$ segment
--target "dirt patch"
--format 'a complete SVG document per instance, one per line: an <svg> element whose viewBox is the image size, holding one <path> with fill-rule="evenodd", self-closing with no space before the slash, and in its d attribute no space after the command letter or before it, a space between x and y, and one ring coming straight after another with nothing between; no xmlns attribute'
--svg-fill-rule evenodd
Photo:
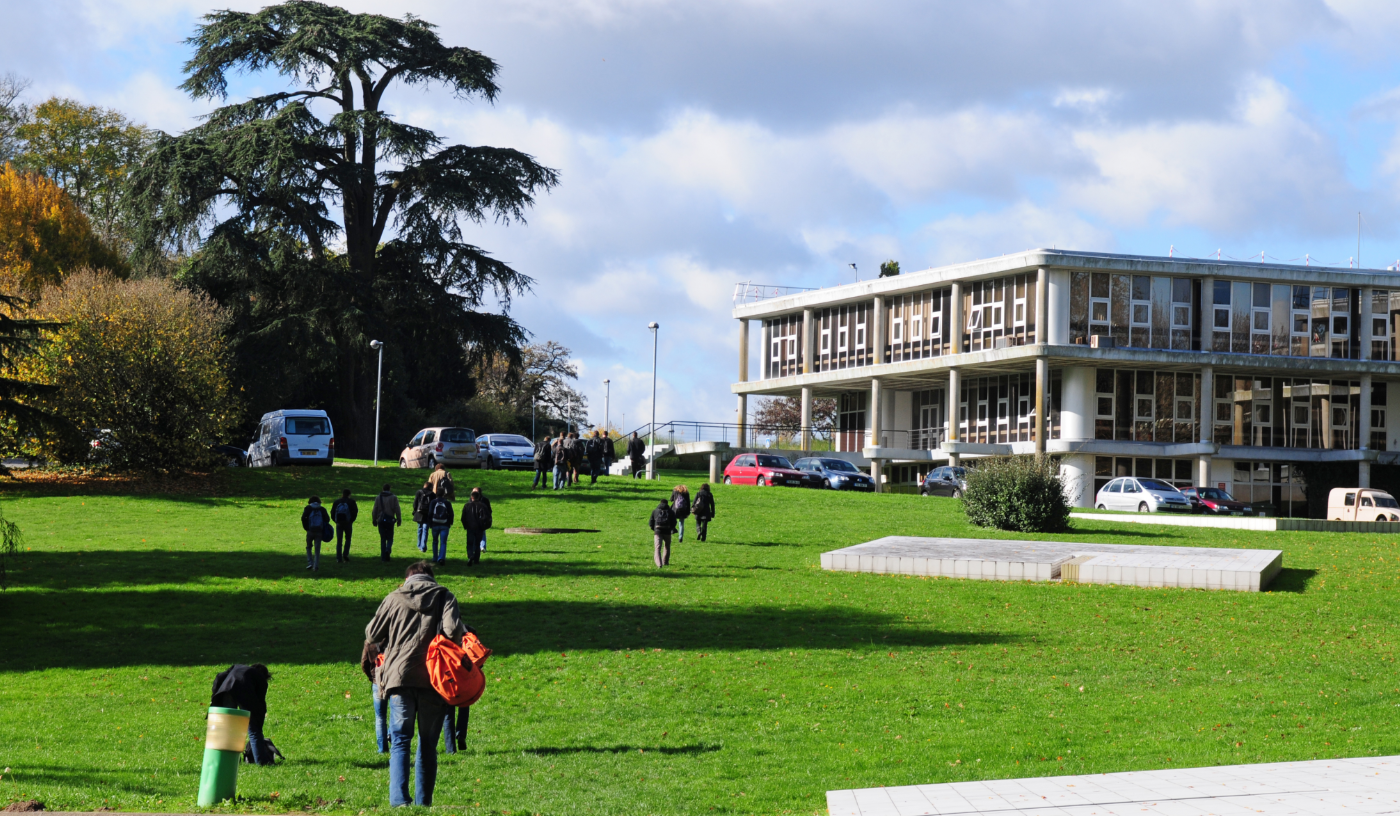
<svg viewBox="0 0 1400 816"><path fill-rule="evenodd" d="M222 471L157 474L122 473L102 469L36 468L11 470L13 478L0 481L0 487L18 488L34 494L51 495L84 494L150 494L216 496L224 494L226 474Z"/></svg>
<svg viewBox="0 0 1400 816"><path fill-rule="evenodd" d="M39 812L46 810L44 804L36 800L15 801L3 808L2 812L26 813Z"/></svg>

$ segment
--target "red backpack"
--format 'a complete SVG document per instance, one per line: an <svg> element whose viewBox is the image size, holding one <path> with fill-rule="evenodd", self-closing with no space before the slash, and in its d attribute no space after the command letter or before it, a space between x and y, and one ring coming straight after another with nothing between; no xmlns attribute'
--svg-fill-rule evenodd
<svg viewBox="0 0 1400 816"><path fill-rule="evenodd" d="M484 692L486 682L481 667L492 652L481 643L474 632L469 630L463 637L463 642L461 646L439 633L430 644L426 656L427 668L432 686L449 705L457 707L469 706L478 701Z"/></svg>

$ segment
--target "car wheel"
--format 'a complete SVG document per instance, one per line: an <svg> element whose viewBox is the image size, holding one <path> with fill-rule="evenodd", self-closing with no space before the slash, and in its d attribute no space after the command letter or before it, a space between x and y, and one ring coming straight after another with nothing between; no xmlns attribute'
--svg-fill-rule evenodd
<svg viewBox="0 0 1400 816"><path fill-rule="evenodd" d="M959 489L954 489L952 493L951 492L951 497L957 499L962 499L963 495L962 491Z"/></svg>
<svg viewBox="0 0 1400 816"><path fill-rule="evenodd" d="M1141 502L1138 508L1138 512L1145 513L1149 512L1149 508L1147 502Z"/></svg>
<svg viewBox="0 0 1400 816"><path fill-rule="evenodd" d="M427 461L427 466L429 470L434 470L436 467L437 461L434 456L430 456Z"/></svg>
<svg viewBox="0 0 1400 816"><path fill-rule="evenodd" d="M405 458L401 458L399 461L399 467L406 470L408 466Z"/></svg>
<svg viewBox="0 0 1400 816"><path fill-rule="evenodd" d="M727 485L731 485L732 483L731 478L727 476L726 475L723 479L723 484Z"/></svg>
<svg viewBox="0 0 1400 816"><path fill-rule="evenodd" d="M1376 522L1378 522L1378 523L1387 521L1386 517L1383 515L1381 515L1376 518Z"/></svg>
<svg viewBox="0 0 1400 816"><path fill-rule="evenodd" d="M825 479L823 484L826 489L833 489L832 485L829 479Z"/></svg>
<svg viewBox="0 0 1400 816"><path fill-rule="evenodd" d="M1096 509L1101 510L1105 510L1107 509L1105 505L1103 504L1098 504Z"/></svg>
<svg viewBox="0 0 1400 816"><path fill-rule="evenodd" d="M758 476L756 482L756 486L763 487L767 486L766 479L762 476Z"/></svg>

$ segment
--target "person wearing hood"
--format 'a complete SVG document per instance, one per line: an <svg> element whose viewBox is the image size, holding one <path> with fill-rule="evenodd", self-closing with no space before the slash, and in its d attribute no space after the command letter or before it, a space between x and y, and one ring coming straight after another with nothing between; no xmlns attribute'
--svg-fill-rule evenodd
<svg viewBox="0 0 1400 816"><path fill-rule="evenodd" d="M303 511L302 522L306 535L307 570L317 571L319 567L319 552L324 536L324 531L330 527L331 523L329 515L326 510L321 504L318 496L312 496Z"/></svg>
<svg viewBox="0 0 1400 816"><path fill-rule="evenodd" d="M420 552L426 552L430 533L430 527L428 523L428 506L433 496L433 491L430 483L426 482L415 494L412 509L412 519L418 526L417 546Z"/></svg>
<svg viewBox="0 0 1400 816"><path fill-rule="evenodd" d="M715 516L715 501L708 483L702 483L698 489L692 504L692 513L695 523L698 541L703 542L707 541L707 525Z"/></svg>
<svg viewBox="0 0 1400 816"><path fill-rule="evenodd" d="M466 532L468 560L468 566L476 565L479 561L486 530L490 529L492 525L491 505L479 486L471 490L469 500L464 504L461 516L461 522Z"/></svg>
<svg viewBox="0 0 1400 816"><path fill-rule="evenodd" d="M676 522L676 516L669 503L663 499L653 511L649 519L649 525L654 535L654 560L656 567L660 568L669 565L671 545L671 536L675 532Z"/></svg>
<svg viewBox="0 0 1400 816"><path fill-rule="evenodd" d="M420 560L407 568L405 582L385 598L365 630L365 641L381 649L383 661L374 672L378 694L388 701L388 728L390 741L389 786L390 806L431 806L437 773L437 745L449 707L433 687L428 672L426 658L429 645L439 631L459 645L466 630L454 594L435 581L432 564ZM415 756L414 793L409 797L409 760ZM415 726L420 743L416 756L413 751Z"/></svg>
<svg viewBox="0 0 1400 816"><path fill-rule="evenodd" d="M380 532L381 546L381 560L389 561L393 543L395 527L401 525L401 511L398 498L394 495L390 484L386 483L372 505L372 522Z"/></svg>

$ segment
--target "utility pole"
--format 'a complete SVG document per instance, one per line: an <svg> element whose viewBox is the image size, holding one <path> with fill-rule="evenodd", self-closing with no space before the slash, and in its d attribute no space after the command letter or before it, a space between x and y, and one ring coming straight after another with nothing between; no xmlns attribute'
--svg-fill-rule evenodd
<svg viewBox="0 0 1400 816"><path fill-rule="evenodd" d="M371 340L370 347L378 352L378 368L375 405L376 421L374 445L373 465L377 467L379 448L380 418L380 406L382 394L382 353L383 343L378 340Z"/></svg>
<svg viewBox="0 0 1400 816"><path fill-rule="evenodd" d="M648 458L648 480L655 480L656 476L655 466L656 454L656 439L655 435L657 366L657 350L659 331L659 323L651 322L648 327L653 332L653 382L651 408L650 434L651 438L651 454Z"/></svg>
<svg viewBox="0 0 1400 816"><path fill-rule="evenodd" d="M610 379L606 379L602 382L605 386L605 419L604 428L605 434L610 434Z"/></svg>

